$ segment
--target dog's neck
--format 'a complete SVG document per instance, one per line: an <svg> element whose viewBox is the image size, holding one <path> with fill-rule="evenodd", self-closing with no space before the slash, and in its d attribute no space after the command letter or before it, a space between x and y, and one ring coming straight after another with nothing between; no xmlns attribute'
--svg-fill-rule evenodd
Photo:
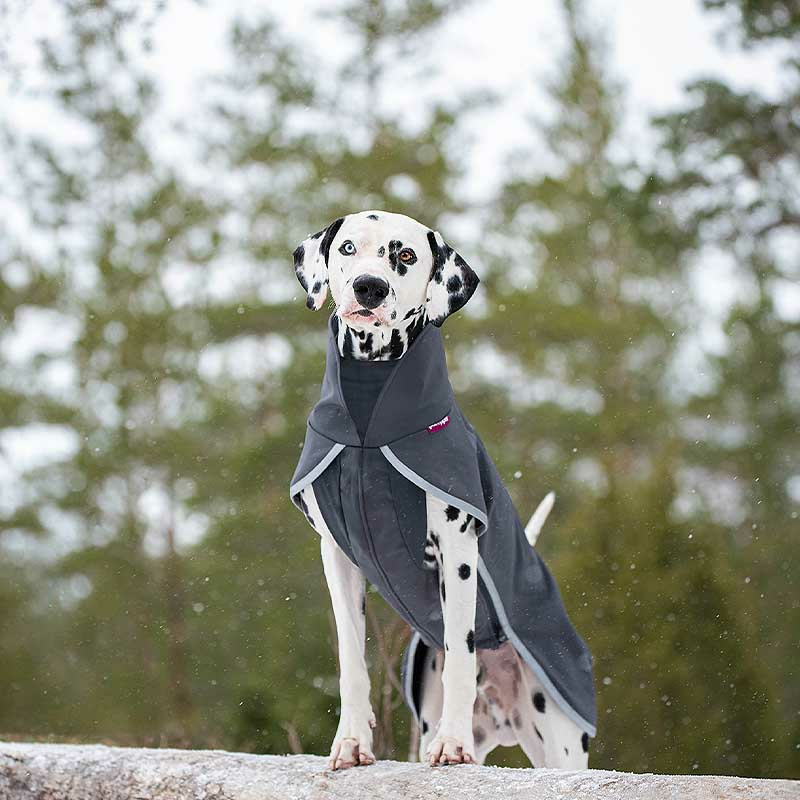
<svg viewBox="0 0 800 800"><path fill-rule="evenodd" d="M402 357L429 321L423 306L412 310L398 326L390 327L382 324L366 330L353 328L340 318L338 318L337 342L339 353L343 358L368 361L382 361L395 360Z"/></svg>

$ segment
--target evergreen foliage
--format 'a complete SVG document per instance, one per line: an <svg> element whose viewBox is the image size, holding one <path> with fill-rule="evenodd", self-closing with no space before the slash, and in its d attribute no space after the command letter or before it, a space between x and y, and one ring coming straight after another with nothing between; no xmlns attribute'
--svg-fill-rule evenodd
<svg viewBox="0 0 800 800"><path fill-rule="evenodd" d="M564 0L567 47L551 85L549 119L530 119L530 145L512 155L498 191L470 206L459 191L471 111L491 104L489 93L442 97L413 115L387 101L398 64L408 65L404 78L424 82L442 61L433 44L462 3L350 0L320 17L340 32L344 57L332 67L311 45L292 41L272 18L236 22L230 33L231 68L205 84L196 116L169 133L184 151L175 159L159 139L160 89L143 67L151 19L135 3L68 0L62 37L42 40L43 98L64 129L27 134L2 121L4 206L17 210L0 224L0 481L0 619L0 735L244 749L255 752L326 752L338 721L336 638L315 535L288 501L288 485L322 373L327 313L308 314L291 270L291 251L309 233L348 211L386 207L439 227L480 232L457 244L483 278L482 291L444 330L455 392L503 473L523 517L553 488L559 499L538 545L559 582L569 612L594 652L600 715L591 766L630 770L798 776L796 543L800 505L800 334L784 296L797 281L798 206L800 61L787 60L783 96L768 98L711 80L688 87L687 107L653 122L660 141L652 169L620 156L624 87L607 74L607 48L576 0ZM368 646L379 757L406 758L413 732L401 701L397 672L408 630L373 591L368 599ZM792 3L707 0L708 10L747 47L797 46L800 20ZM697 275L722 262L734 299L715 320L697 297ZM54 451L51 460L9 463L11 444L24 439ZM25 357L19 345L33 329L49 332ZM492 763L523 765L520 753L497 750Z"/></svg>

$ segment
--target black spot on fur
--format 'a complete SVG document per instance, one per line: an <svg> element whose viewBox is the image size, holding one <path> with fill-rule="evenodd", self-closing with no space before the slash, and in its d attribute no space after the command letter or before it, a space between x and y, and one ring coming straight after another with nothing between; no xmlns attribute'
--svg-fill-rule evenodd
<svg viewBox="0 0 800 800"><path fill-rule="evenodd" d="M315 240L319 238L326 232L327 228L324 228L309 237L310 238L314 240Z"/></svg>
<svg viewBox="0 0 800 800"><path fill-rule="evenodd" d="M458 310L465 305L472 295L480 282L478 277L460 255L456 253L454 257L454 265L459 268L463 285L459 291L451 292L448 298L448 310L450 314ZM449 287L451 278L447 281Z"/></svg>
<svg viewBox="0 0 800 800"><path fill-rule="evenodd" d="M472 519L471 515L467 514L465 520L460 527L460 532L465 533Z"/></svg>
<svg viewBox="0 0 800 800"><path fill-rule="evenodd" d="M312 288L312 294L316 294L320 291L322 287L322 282L320 281L316 281Z"/></svg>
<svg viewBox="0 0 800 800"><path fill-rule="evenodd" d="M564 751L567 756L569 755L569 752L567 747L564 747Z"/></svg>
<svg viewBox="0 0 800 800"><path fill-rule="evenodd" d="M388 245L389 253L389 260L391 268L397 272L400 277L404 276L407 272L407 265L400 260L398 256L400 251L402 248L402 242L398 240L390 240Z"/></svg>
<svg viewBox="0 0 800 800"><path fill-rule="evenodd" d="M438 535L433 531L430 531L429 534L430 539L434 545L434 546L438 548L440 543Z"/></svg>
<svg viewBox="0 0 800 800"><path fill-rule="evenodd" d="M365 338L361 335L366 332L359 331L359 337L364 339L360 342L359 347L361 352L367 354L372 352L373 335L372 333L366 334Z"/></svg>
<svg viewBox="0 0 800 800"><path fill-rule="evenodd" d="M446 601L446 598L445 583L443 579L440 583L440 588L441 598L443 605Z"/></svg>
<svg viewBox="0 0 800 800"><path fill-rule="evenodd" d="M310 525L314 528L314 523L313 519L310 514L307 504L304 499L302 492L299 497L299 501L301 510Z"/></svg>
<svg viewBox="0 0 800 800"><path fill-rule="evenodd" d="M384 246L380 246L380 247L377 252L378 257L382 257L384 256L386 251Z"/></svg>
<svg viewBox="0 0 800 800"><path fill-rule="evenodd" d="M309 294L307 298L306 303L307 308L312 309L314 308L315 302L312 296Z"/></svg>
<svg viewBox="0 0 800 800"><path fill-rule="evenodd" d="M294 268L297 278L304 291L308 292L308 284L302 270L304 259L305 250L304 245L300 244L293 252Z"/></svg>
<svg viewBox="0 0 800 800"><path fill-rule="evenodd" d="M431 662L431 668L433 672L436 672L437 670L436 658L434 657Z"/></svg>
<svg viewBox="0 0 800 800"><path fill-rule="evenodd" d="M512 716L512 720L514 728L520 728L522 725L522 721L520 713L518 709L515 709Z"/></svg>
<svg viewBox="0 0 800 800"><path fill-rule="evenodd" d="M543 737L541 733L534 723L534 730L536 734L541 741L544 741Z"/></svg>
<svg viewBox="0 0 800 800"><path fill-rule="evenodd" d="M581 740L582 748L584 753L588 753L589 747L589 738L588 733L584 732L582 735Z"/></svg>
<svg viewBox="0 0 800 800"><path fill-rule="evenodd" d="M473 731L473 735L475 744L479 745L486 739L486 734L484 730L480 727L476 727Z"/></svg>
<svg viewBox="0 0 800 800"><path fill-rule="evenodd" d="M406 327L407 346L410 347L424 327L425 323L425 316L421 314Z"/></svg>
<svg viewBox="0 0 800 800"><path fill-rule="evenodd" d="M330 250L333 240L344 222L344 218L338 218L329 226L325 232L324 238L320 244L320 252L324 259L326 266L328 265Z"/></svg>
<svg viewBox="0 0 800 800"><path fill-rule="evenodd" d="M362 602L361 607L362 615L365 616L366 614L366 596L362 594Z"/></svg>
<svg viewBox="0 0 800 800"><path fill-rule="evenodd" d="M396 359L402 356L404 349L404 345L399 330L393 330L389 346L389 351L390 357Z"/></svg>
<svg viewBox="0 0 800 800"><path fill-rule="evenodd" d="M462 287L463 283L461 278L457 275L452 275L448 280L446 286L448 292L452 293L456 293L460 291Z"/></svg>
<svg viewBox="0 0 800 800"><path fill-rule="evenodd" d="M422 731L423 735L427 733L429 728L428 724L423 718L422 723Z"/></svg>
<svg viewBox="0 0 800 800"><path fill-rule="evenodd" d="M449 504L445 510L445 514L448 521L453 521L457 519L461 510Z"/></svg>
<svg viewBox="0 0 800 800"><path fill-rule="evenodd" d="M390 315L390 317L392 320L396 319L397 315L397 311L393 310Z"/></svg>
<svg viewBox="0 0 800 800"><path fill-rule="evenodd" d="M367 218L371 220L378 220L378 216L374 214L369 214L368 216L367 214Z"/></svg>
<svg viewBox="0 0 800 800"><path fill-rule="evenodd" d="M474 630L471 629L468 633L466 637L467 648L470 653L473 653L475 648L474 637Z"/></svg>
<svg viewBox="0 0 800 800"><path fill-rule="evenodd" d="M442 283L442 272L446 258L446 254L443 248L440 247L433 232L429 230L427 236L433 259L431 274L430 279L434 280L438 283Z"/></svg>
<svg viewBox="0 0 800 800"><path fill-rule="evenodd" d="M546 704L544 694L540 691L536 691L532 697L532 701L534 706L537 711L541 713L545 713L545 708Z"/></svg>
<svg viewBox="0 0 800 800"><path fill-rule="evenodd" d="M397 359L401 357L404 351L404 343L399 331L395 328L392 332L390 340L388 344L382 347L379 356L388 355L389 359ZM380 326L380 323L376 321L376 326Z"/></svg>
<svg viewBox="0 0 800 800"><path fill-rule="evenodd" d="M459 576L462 580L466 580L470 577L471 571L470 567L467 563L462 563L459 567L458 572Z"/></svg>
<svg viewBox="0 0 800 800"><path fill-rule="evenodd" d="M344 358L354 358L354 343L350 327L345 327L342 354Z"/></svg>

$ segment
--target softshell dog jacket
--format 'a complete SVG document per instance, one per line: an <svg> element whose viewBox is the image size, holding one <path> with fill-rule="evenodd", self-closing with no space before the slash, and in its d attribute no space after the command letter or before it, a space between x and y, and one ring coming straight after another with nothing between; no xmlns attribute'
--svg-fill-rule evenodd
<svg viewBox="0 0 800 800"><path fill-rule="evenodd" d="M481 440L458 408L449 381L439 327L427 324L405 355L396 361L372 362L341 358L336 343L337 320L333 314L321 397L309 416L304 446L290 488L291 500L301 509L300 492L311 483L325 522L338 545L414 631L403 661L403 683L407 703L419 720L422 663L426 647L443 648L443 625L437 574L423 565L427 533L425 492L475 517L479 551L475 647L495 649L508 639L565 712L587 734L595 736L595 705L591 653L571 624L552 575L525 537L524 529L500 477Z"/></svg>

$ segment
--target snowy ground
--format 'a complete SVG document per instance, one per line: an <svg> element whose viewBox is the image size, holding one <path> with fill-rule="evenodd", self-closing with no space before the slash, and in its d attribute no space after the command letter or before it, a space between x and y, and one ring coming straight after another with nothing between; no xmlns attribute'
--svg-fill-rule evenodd
<svg viewBox="0 0 800 800"><path fill-rule="evenodd" d="M423 765L385 761L369 767L333 773L325 769L326 760L317 756L257 756L214 751L189 751L110 748L102 746L45 745L0 743L0 799L5 800L101 800L272 800L376 800L429 798L467 800L569 800L573 798L641 800L701 800L741 798L787 800L800 798L800 782L713 776L670 776L591 770L573 772L469 766L431 768Z"/></svg>

